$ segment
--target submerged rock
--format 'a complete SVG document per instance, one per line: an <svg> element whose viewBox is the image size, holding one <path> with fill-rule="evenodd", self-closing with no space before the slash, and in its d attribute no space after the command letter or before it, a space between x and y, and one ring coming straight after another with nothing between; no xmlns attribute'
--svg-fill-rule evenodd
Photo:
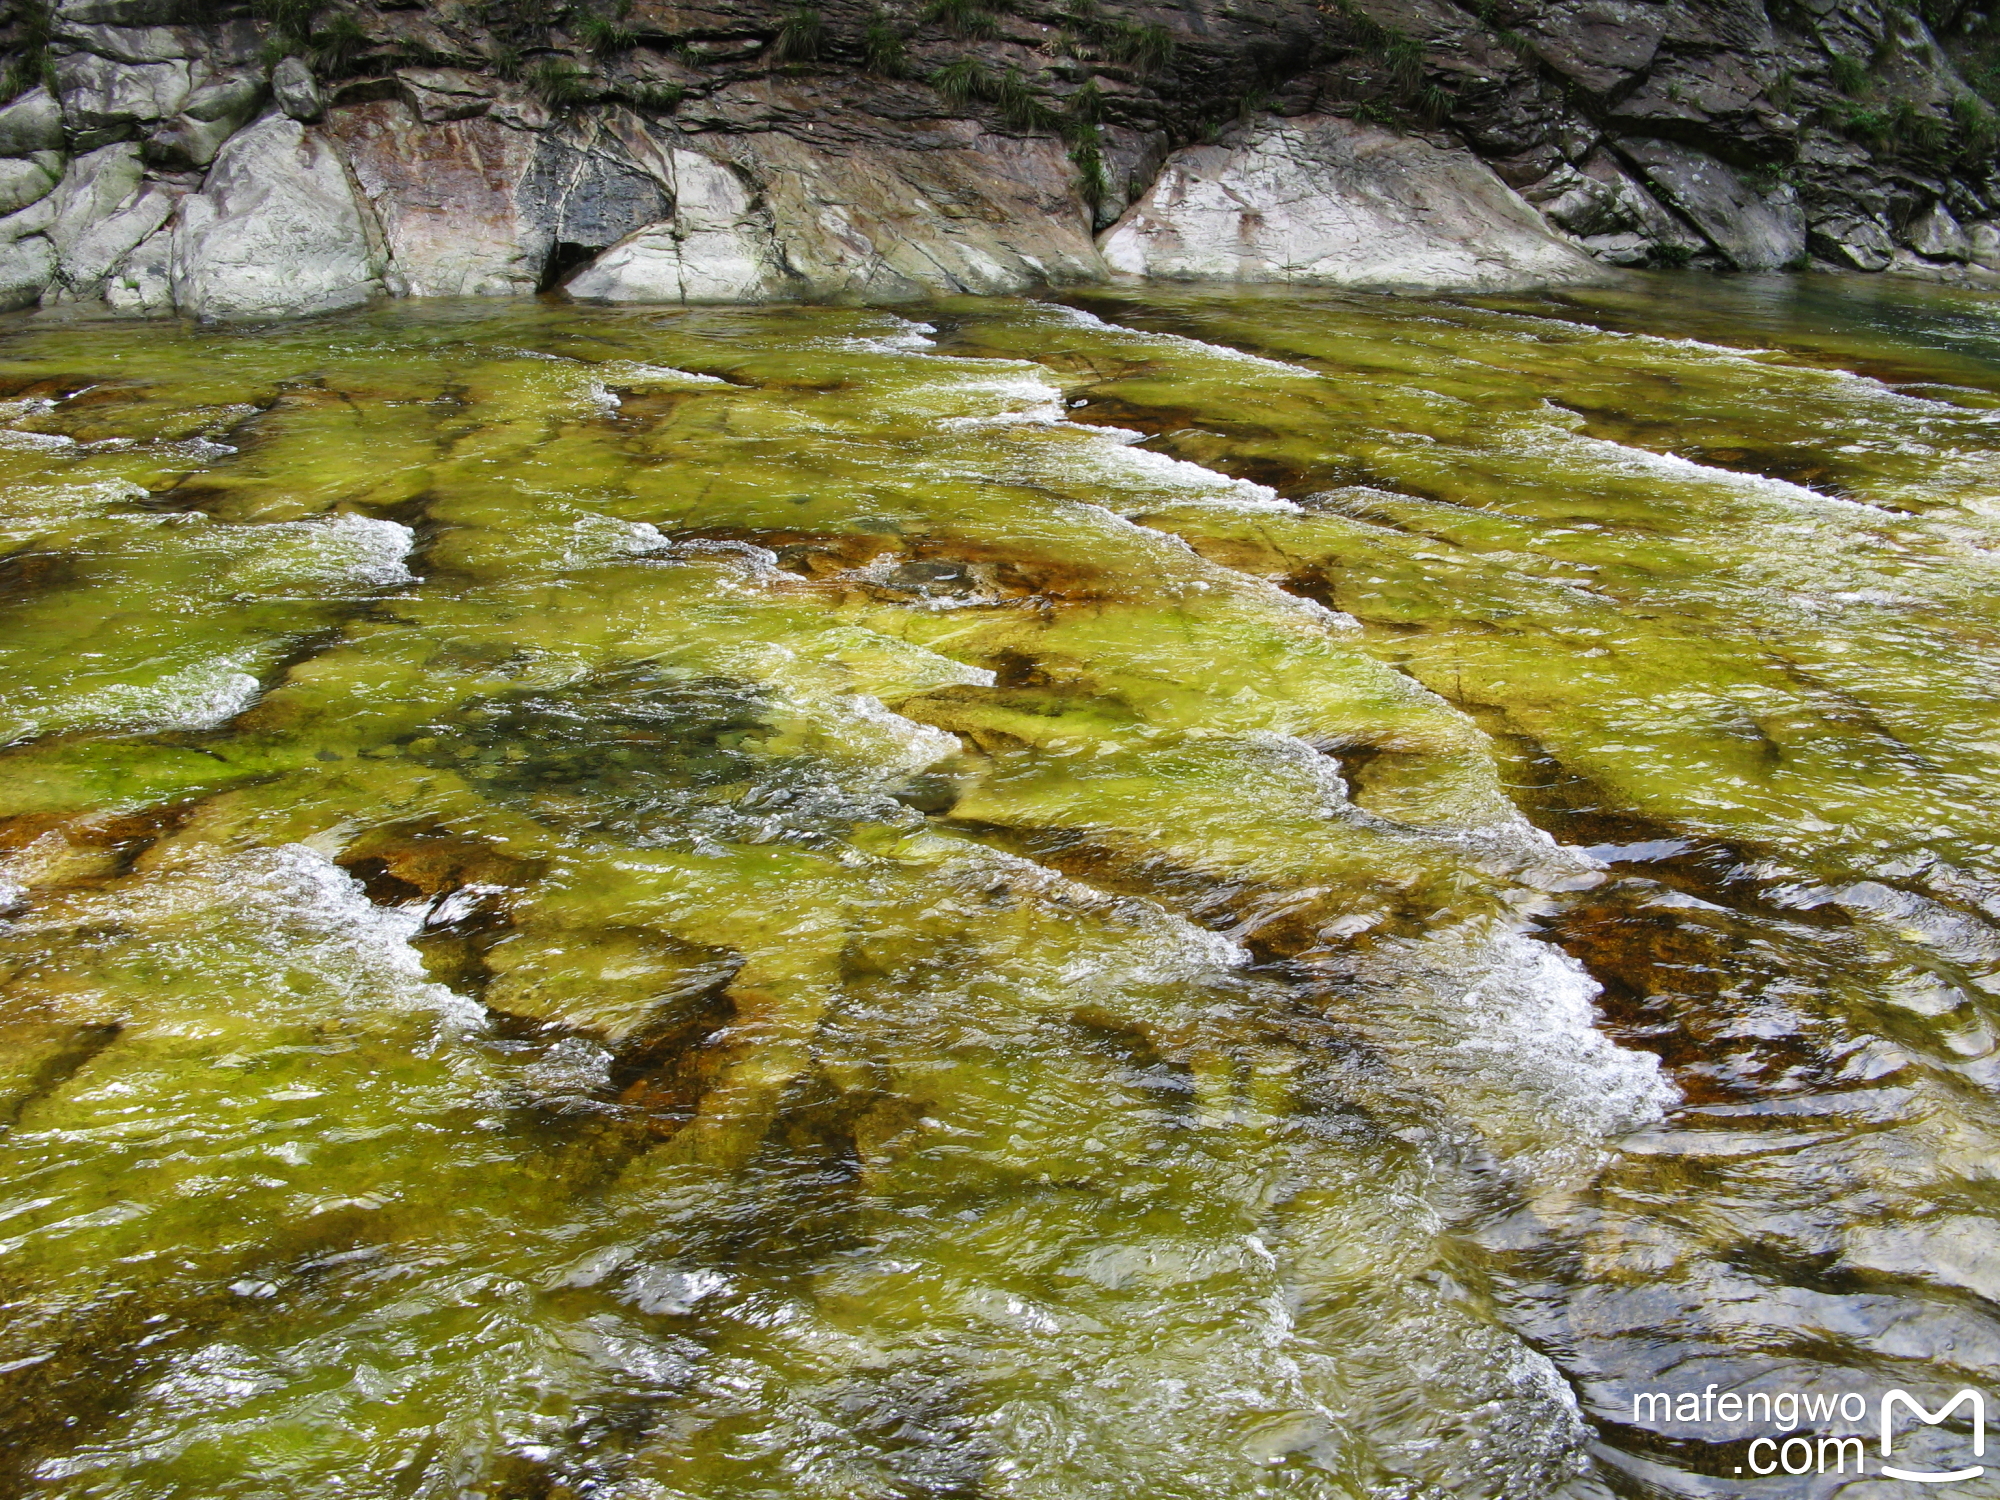
<svg viewBox="0 0 2000 1500"><path fill-rule="evenodd" d="M1550 232L1535 211L1470 152L1446 150L1419 138L1329 117L1266 123L1227 144L1189 148L1170 158L1157 183L1102 240L1106 262L1117 272L1173 278L1314 283L1394 290L1507 290L1558 282L1588 281L1604 274L1588 257Z"/></svg>

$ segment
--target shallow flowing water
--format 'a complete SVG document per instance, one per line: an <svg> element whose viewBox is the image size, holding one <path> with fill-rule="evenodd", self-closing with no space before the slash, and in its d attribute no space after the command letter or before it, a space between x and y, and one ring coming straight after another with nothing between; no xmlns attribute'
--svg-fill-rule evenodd
<svg viewBox="0 0 2000 1500"><path fill-rule="evenodd" d="M527 304L412 305L264 331L13 321L0 342L0 1490L37 1496L1233 1500L1237 1497L1900 1496L1899 1481L1743 1476L1744 1429L1638 1413L1635 1391L1949 1392L2000 1378L2000 797L2000 303L1930 292L1662 277L1623 291L1472 302L1115 292L923 309L606 310ZM1964 1427L1922 1429L1902 1452L1946 1466Z"/></svg>

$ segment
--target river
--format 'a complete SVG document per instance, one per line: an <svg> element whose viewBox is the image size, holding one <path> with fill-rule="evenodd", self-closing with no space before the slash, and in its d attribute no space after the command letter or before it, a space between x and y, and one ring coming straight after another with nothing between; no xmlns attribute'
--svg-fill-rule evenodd
<svg viewBox="0 0 2000 1500"><path fill-rule="evenodd" d="M1908 1391L1926 1401L2000 1381L2000 711L2000 299L1878 282L1637 276L1620 289L1476 300L1120 289L907 308L592 309L547 302L409 304L264 329L13 318L0 347L0 1490L69 1500L321 1496L570 1500L1190 1500L1905 1495L1896 1481L1744 1475L1746 1428L1640 1412L1639 1391ZM1963 1439L1938 1426L1901 1451L1945 1465Z"/></svg>

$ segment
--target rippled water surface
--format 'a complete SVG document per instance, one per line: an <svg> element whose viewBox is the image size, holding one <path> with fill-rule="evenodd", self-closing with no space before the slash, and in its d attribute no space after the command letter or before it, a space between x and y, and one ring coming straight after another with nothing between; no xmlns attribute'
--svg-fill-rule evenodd
<svg viewBox="0 0 2000 1500"><path fill-rule="evenodd" d="M13 320L0 347L0 1493L133 1500L295 1496L795 1500L1902 1495L1894 1480L1747 1479L1736 1429L1637 1415L1635 1390L1991 1391L2000 1374L2000 795L2000 304L1960 294L1667 277L1573 298L1457 302L1113 292L923 309L594 310L526 304L417 305L252 332Z"/></svg>

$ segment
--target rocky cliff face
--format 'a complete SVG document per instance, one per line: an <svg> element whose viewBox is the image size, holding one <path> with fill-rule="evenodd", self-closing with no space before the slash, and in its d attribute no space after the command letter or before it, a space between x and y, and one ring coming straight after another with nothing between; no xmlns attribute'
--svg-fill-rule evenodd
<svg viewBox="0 0 2000 1500"><path fill-rule="evenodd" d="M535 6L523 0L11 0L6 105L0 109L0 306L86 301L124 312L238 319L322 311L388 295L522 294L558 286L581 298L681 302L810 298L893 299L951 290L998 292L1126 274L1404 288L1492 289L1601 276L1608 265L1685 265L1755 271L1808 263L1969 279L2000 271L2000 178L1989 92L2000 90L2000 22L1942 0L1920 14L1879 0L1226 0L1106 6L1094 0L634 0Z"/></svg>

